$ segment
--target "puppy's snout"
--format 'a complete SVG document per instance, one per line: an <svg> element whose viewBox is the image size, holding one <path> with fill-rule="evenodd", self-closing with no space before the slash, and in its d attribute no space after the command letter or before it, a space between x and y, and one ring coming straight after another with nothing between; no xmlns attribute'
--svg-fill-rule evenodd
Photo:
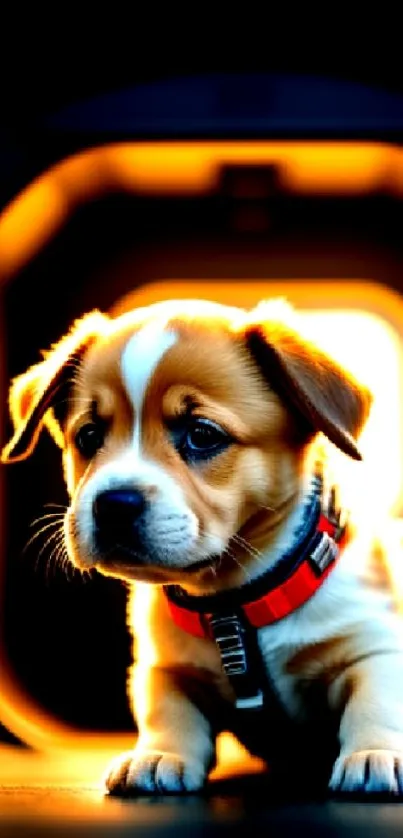
<svg viewBox="0 0 403 838"><path fill-rule="evenodd" d="M136 539L136 530L139 519L146 506L145 496L140 491L129 489L120 489L103 492L96 497L93 506L93 514L99 542L103 549L109 549L117 545L130 548L134 546Z"/></svg>

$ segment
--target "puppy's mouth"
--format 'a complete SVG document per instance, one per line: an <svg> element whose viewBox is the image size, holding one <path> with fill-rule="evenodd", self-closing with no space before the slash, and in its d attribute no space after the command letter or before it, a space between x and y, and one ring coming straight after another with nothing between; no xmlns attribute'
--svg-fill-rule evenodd
<svg viewBox="0 0 403 838"><path fill-rule="evenodd" d="M159 557L144 551L134 550L118 544L114 550L108 554L101 554L97 563L98 566L108 572L112 571L114 575L128 576L133 579L150 579L161 578L171 581L179 580L184 575L188 577L216 567L221 559L221 554L213 555L197 561L182 565L169 566Z"/></svg>
<svg viewBox="0 0 403 838"><path fill-rule="evenodd" d="M181 559L159 544L155 545L149 542L144 533L132 532L129 540L120 540L118 536L113 542L105 543L100 532L95 531L95 544L96 548L92 555L95 560L95 565L101 573L119 578L136 581L166 582L180 582L192 576L202 575L215 568L221 560L221 554L212 554L199 559L191 560L193 544Z"/></svg>

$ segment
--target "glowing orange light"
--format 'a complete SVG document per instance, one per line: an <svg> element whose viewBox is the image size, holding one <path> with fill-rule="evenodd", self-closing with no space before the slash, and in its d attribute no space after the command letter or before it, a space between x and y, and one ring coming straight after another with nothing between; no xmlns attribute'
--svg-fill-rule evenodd
<svg viewBox="0 0 403 838"><path fill-rule="evenodd" d="M162 144L142 143L113 144L82 152L55 165L30 184L7 208L0 217L0 279L10 277L50 239L80 204L109 192L125 191L154 194L174 193L178 194L210 192L217 184L223 167L230 165L276 166L283 191L293 193L365 194L377 189L399 195L403 193L403 149L378 143L258 142L167 142Z"/></svg>

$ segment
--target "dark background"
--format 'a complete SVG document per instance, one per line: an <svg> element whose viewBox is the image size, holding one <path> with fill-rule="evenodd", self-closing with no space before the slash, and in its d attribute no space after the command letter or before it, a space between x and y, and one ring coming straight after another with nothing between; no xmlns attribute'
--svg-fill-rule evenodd
<svg viewBox="0 0 403 838"><path fill-rule="evenodd" d="M189 54L182 58L174 47L162 49L148 36L149 52L132 50L120 63L112 53L120 45L114 38L94 55L83 44L66 46L54 38L43 54L40 39L26 47L15 36L4 62L0 115L0 197L3 205L39 172L66 154L109 139L215 136L220 137L255 136L384 139L400 143L403 135L403 85L400 52L390 48L382 58L382 34L378 32L377 48L357 51L357 42L349 49L345 41L316 55L311 49L287 50L279 57L260 53L259 57ZM402 204L381 190L367 199L286 198L273 170L267 173L268 193L256 199L253 189L243 202L236 195L237 171L225 171L216 193L199 199L167 199L114 195L80 209L53 241L14 278L4 291L8 378L16 374L38 359L38 351L58 339L74 318L93 307L105 309L138 284L163 277L239 279L302 278L320 281L324 278L371 278L403 291ZM125 591L123 585L94 573L90 581L73 572L68 575L50 560L50 547L37 558L44 541L40 538L23 552L32 534L31 522L47 511L45 503L67 503L59 467L59 452L44 433L33 458L6 470L8 519L6 608L4 616L6 645L18 676L31 693L47 709L74 725L95 729L128 729L133 725L125 702L125 670L131 656L125 625ZM84 122L81 111L66 111L65 121L54 115L79 101L121 90L138 91L140 85L184 78L191 86L193 76L215 78L222 86L209 122L194 120L179 120L180 100L172 103L172 121L166 120L164 130L146 113L141 124L120 119L122 99L98 106ZM273 122L276 98L265 100L262 122L260 96L251 104L247 76L254 72L295 79L296 93L290 100L290 117L302 95L311 119ZM363 84L374 91L364 120L354 99L344 106L356 84ZM262 223L257 231L242 225L245 215L258 206ZM312 76L333 91L333 100L319 93ZM220 71L227 74L225 83L220 81ZM201 89L196 82L194 102Z"/></svg>

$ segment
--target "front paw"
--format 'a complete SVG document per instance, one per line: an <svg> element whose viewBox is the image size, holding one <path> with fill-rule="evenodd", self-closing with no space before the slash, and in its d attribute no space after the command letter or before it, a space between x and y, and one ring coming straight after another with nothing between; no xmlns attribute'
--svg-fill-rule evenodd
<svg viewBox="0 0 403 838"><path fill-rule="evenodd" d="M113 761L105 777L106 790L113 794L160 793L168 793L195 792L202 788L206 779L206 772L202 763L182 757L178 754L158 751L133 750L123 754Z"/></svg>
<svg viewBox="0 0 403 838"><path fill-rule="evenodd" d="M366 750L355 752L348 756L340 756L335 763L330 782L330 789L336 792L359 793L382 793L403 796L403 753L386 750Z"/></svg>

